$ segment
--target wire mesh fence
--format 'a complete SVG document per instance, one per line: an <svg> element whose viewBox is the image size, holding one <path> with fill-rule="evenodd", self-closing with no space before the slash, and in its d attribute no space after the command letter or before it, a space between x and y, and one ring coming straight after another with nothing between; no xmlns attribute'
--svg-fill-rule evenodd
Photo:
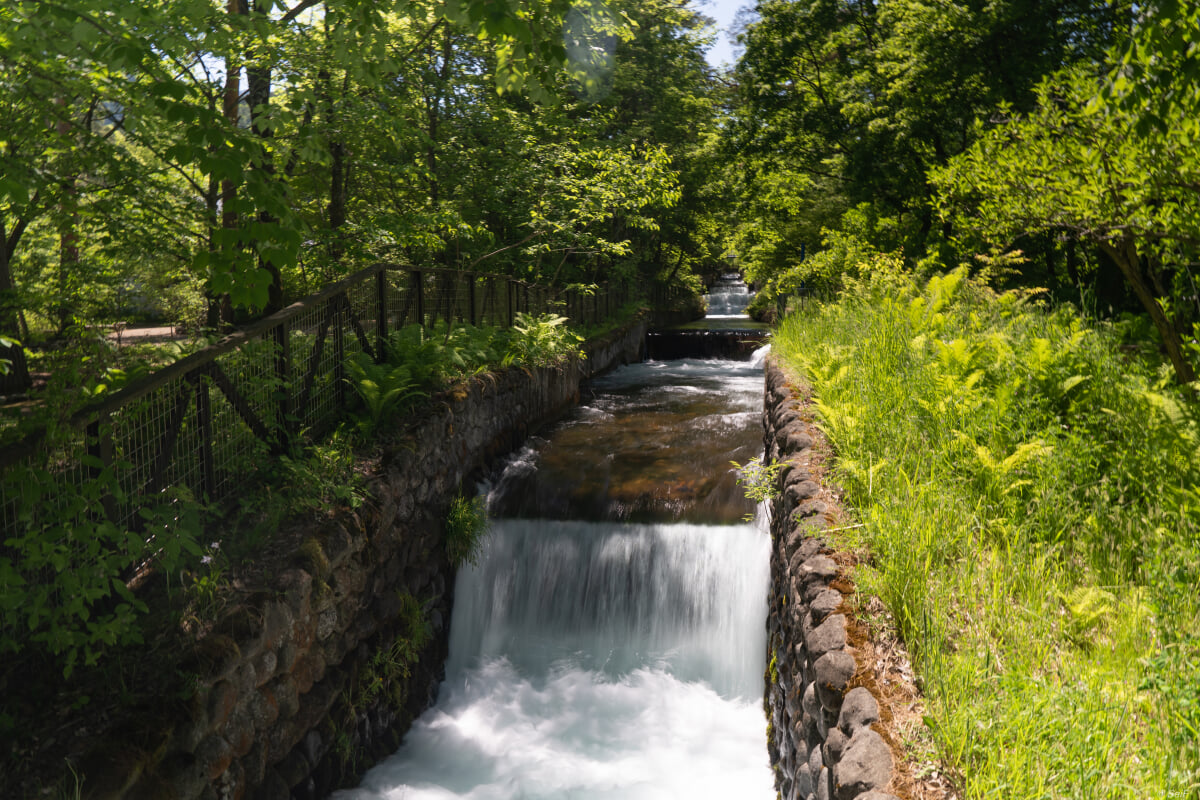
<svg viewBox="0 0 1200 800"><path fill-rule="evenodd" d="M346 379L346 361L360 352L383 362L389 333L414 324L430 329L442 324L511 327L519 311L531 314L558 313L579 324L595 324L612 315L629 299L627 286L612 286L592 292L553 290L503 276L446 270L420 270L379 263L136 382L74 415L66 435L47 436L43 430L0 450L0 470L29 466L41 480L0 480L0 530L36 524L39 513L49 513L46 493L79 493L100 475L110 478L96 513L125 529L137 530L141 509L168 501L168 493L183 491L211 503L232 496L264 457L284 452L296 435L319 435L344 415L353 397Z"/></svg>

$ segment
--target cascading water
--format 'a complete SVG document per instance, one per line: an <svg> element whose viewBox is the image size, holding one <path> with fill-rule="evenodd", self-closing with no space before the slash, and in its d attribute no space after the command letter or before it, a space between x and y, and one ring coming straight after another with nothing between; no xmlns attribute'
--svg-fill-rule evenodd
<svg viewBox="0 0 1200 800"><path fill-rule="evenodd" d="M438 704L415 722L399 752L367 774L360 788L336 794L335 798L486 799L770 798L774 793L761 706L769 537L757 524L710 524L696 521L695 508L714 496L715 519L752 510L744 498L717 488L731 479L729 460L747 460L760 449L761 358L753 362L709 361L652 362L623 368L593 384L596 393L572 418L518 456L491 490L489 507L510 516L494 521L479 564L459 571L451 630L450 657ZM686 504L667 502L689 472L697 473ZM590 463L562 481L554 476L564 464ZM537 513L538 502L552 507L554 520Z"/></svg>
<svg viewBox="0 0 1200 800"><path fill-rule="evenodd" d="M736 273L730 273L721 276L711 288L710 293L705 296L708 318L746 318L746 307L753 301L754 295Z"/></svg>

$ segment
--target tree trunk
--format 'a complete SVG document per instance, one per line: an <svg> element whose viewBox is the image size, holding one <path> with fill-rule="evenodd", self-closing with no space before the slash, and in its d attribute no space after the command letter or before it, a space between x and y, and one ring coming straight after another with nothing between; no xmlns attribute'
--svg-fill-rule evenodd
<svg viewBox="0 0 1200 800"><path fill-rule="evenodd" d="M240 123L241 66L237 53L228 53L225 59L225 82L223 94L222 111L228 125L236 129ZM221 183L221 227L226 230L237 230L240 222L236 207L238 188L234 180L226 179ZM230 327L234 324L233 308L229 293L209 297L208 324L213 327L223 326ZM243 0L228 0L227 11L229 15L248 15L248 7Z"/></svg>
<svg viewBox="0 0 1200 800"><path fill-rule="evenodd" d="M1077 291L1081 288L1080 278L1078 270L1077 249L1078 242L1076 236L1072 235L1066 240L1066 267L1069 278L1072 284Z"/></svg>
<svg viewBox="0 0 1200 800"><path fill-rule="evenodd" d="M1151 318L1161 337L1179 383L1187 385L1196 379L1195 371L1184 353L1181 339L1172 321L1163 310L1143 274L1140 260L1135 243L1131 237L1126 236L1117 242L1101 241L1099 246L1116 264Z"/></svg>
<svg viewBox="0 0 1200 800"><path fill-rule="evenodd" d="M328 213L328 223L330 227L331 237L329 249L330 258L335 264L340 261L344 251L341 229L346 221L346 175L347 169L344 143L338 138L330 142L331 163L330 167L331 171L330 198Z"/></svg>
<svg viewBox="0 0 1200 800"><path fill-rule="evenodd" d="M74 316L72 283L79 272L79 243L78 228L79 224L77 175L72 175L62 183L62 199L59 205L59 261L57 278L58 282L58 305L56 312L58 319L58 335L64 335L71 324ZM70 133L70 124L63 118L56 123L57 133L65 139ZM60 98L55 100L55 105L65 108L67 102Z"/></svg>
<svg viewBox="0 0 1200 800"><path fill-rule="evenodd" d="M247 66L247 94L252 130L264 142L260 169L266 174L268 182L275 179L274 162L267 145L268 141L273 138L273 130L269 123L269 107L271 95L272 67L265 60L270 57L270 53L256 53ZM282 274L279 265L260 256L259 266L269 274L271 280L268 292L268 299L264 314L268 315L283 308ZM271 0L256 0L255 13L266 17L272 6ZM261 210L257 221L267 224L278 222L269 211Z"/></svg>
<svg viewBox="0 0 1200 800"><path fill-rule="evenodd" d="M21 222L11 235L7 232L4 221L0 219L0 335L14 343L10 345L0 344L0 359L8 362L7 372L0 374L0 395L23 394L31 387L31 381L23 347L19 342L19 314L10 256L25 227Z"/></svg>
<svg viewBox="0 0 1200 800"><path fill-rule="evenodd" d="M64 185L64 203L60 209L63 216L59 226L58 305L56 311L58 319L58 335L64 335L74 319L73 289L72 284L78 274L80 260L79 256L78 235L79 216L74 203L76 191L74 181Z"/></svg>

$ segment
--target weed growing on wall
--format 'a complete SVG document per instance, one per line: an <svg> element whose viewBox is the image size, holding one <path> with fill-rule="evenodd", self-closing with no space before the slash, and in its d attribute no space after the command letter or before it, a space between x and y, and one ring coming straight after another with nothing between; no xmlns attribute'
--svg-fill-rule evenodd
<svg viewBox="0 0 1200 800"><path fill-rule="evenodd" d="M873 554L858 571L859 590L879 595L891 609L915 654L927 696L930 728L965 797L1129 798L1191 796L1200 784L1197 695L1200 665L1200 413L1189 389L1175 387L1169 368L1128 344L1129 324L1086 324L1074 310L1039 307L1035 293L996 293L959 270L919 283L894 268L864 271L837 303L787 318L775 336L775 352L808 374L823 427L837 452L838 478L865 525L842 534Z"/></svg>
<svg viewBox="0 0 1200 800"><path fill-rule="evenodd" d="M446 552L451 564L457 567L467 564L476 565L481 554L484 540L489 530L489 524L483 498L479 497L468 498L460 496L453 499L446 516L445 531Z"/></svg>
<svg viewBox="0 0 1200 800"><path fill-rule="evenodd" d="M766 463L762 456L756 456L744 465L734 461L730 461L737 473L737 484L743 487L747 498L757 503L779 497L778 476L784 465L782 462Z"/></svg>
<svg viewBox="0 0 1200 800"><path fill-rule="evenodd" d="M779 475L785 465L781 462L767 463L762 456L756 456L744 465L734 461L730 462L737 474L736 483L743 487L745 496L757 506L780 495ZM744 520L750 522L754 520L754 513L745 515Z"/></svg>

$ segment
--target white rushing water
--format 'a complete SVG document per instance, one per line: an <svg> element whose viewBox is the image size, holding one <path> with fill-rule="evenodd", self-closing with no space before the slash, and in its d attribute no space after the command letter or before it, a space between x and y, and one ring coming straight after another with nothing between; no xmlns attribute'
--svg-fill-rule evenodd
<svg viewBox="0 0 1200 800"><path fill-rule="evenodd" d="M747 306L754 300L754 295L737 274L733 273L722 276L711 288L710 292L704 296L707 308L706 317L716 319L745 317Z"/></svg>
<svg viewBox="0 0 1200 800"><path fill-rule="evenodd" d="M688 799L769 798L773 793L761 703L769 539L756 526L643 525L507 520L496 522L479 566L459 572L451 633L451 656L438 704L415 722L399 752L369 772L357 790L336 793L337 798L408 800L543 798Z"/></svg>
<svg viewBox="0 0 1200 800"><path fill-rule="evenodd" d="M757 524L718 525L495 519L478 566L461 569L457 578L447 673L436 705L415 721L400 750L368 773L358 788L334 794L341 800L552 800L766 800L774 796L762 704L770 543L768 533ZM642 399L649 407L662 403L662 391L678 384L679 373L700 373L683 382L733 398L737 414L761 402L761 379L747 363L726 362L724 380L710 373L720 365L669 362L635 366L607 380L611 391L630 381L647 387ZM603 395L570 427L613 413L633 398ZM532 448L513 462L513 471L547 468ZM600 431L589 441L600 459L608 441Z"/></svg>

